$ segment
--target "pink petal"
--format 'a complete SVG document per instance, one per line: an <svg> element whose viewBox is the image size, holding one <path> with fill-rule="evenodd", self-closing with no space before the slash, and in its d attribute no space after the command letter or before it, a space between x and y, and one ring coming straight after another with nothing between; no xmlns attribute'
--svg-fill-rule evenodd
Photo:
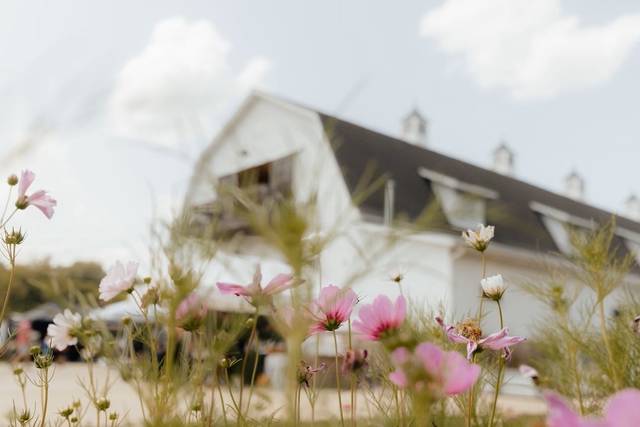
<svg viewBox="0 0 640 427"><path fill-rule="evenodd" d="M640 390L634 389L625 389L617 393L610 399L605 408L607 427L636 427L640 426Z"/></svg>
<svg viewBox="0 0 640 427"><path fill-rule="evenodd" d="M45 191L40 190L28 197L27 201L29 205L32 205L39 209L50 220L54 213L54 209L57 204L57 201L48 195L47 195Z"/></svg>
<svg viewBox="0 0 640 427"><path fill-rule="evenodd" d="M400 326L404 321L406 316L406 301L404 297L405 296L399 296L396 301L395 306L395 314L394 312L396 326Z"/></svg>
<svg viewBox="0 0 640 427"><path fill-rule="evenodd" d="M480 365L469 363L463 356L456 352L451 351L445 353L445 362L444 373L445 377L443 386L445 394L450 395L454 395L466 392L475 384L479 377L481 370Z"/></svg>
<svg viewBox="0 0 640 427"><path fill-rule="evenodd" d="M437 346L431 343L422 343L416 347L415 352L422 362L426 371L433 376L438 376L441 372L442 366L444 359L444 352Z"/></svg>
<svg viewBox="0 0 640 427"><path fill-rule="evenodd" d="M279 274L271 280L264 289L263 292L266 295L274 295L285 290L290 288L293 284L293 278L291 275L283 274Z"/></svg>
<svg viewBox="0 0 640 427"><path fill-rule="evenodd" d="M580 419L579 416L570 409L562 398L556 394L548 391L544 396L547 402L548 408L547 423L547 427L587 427Z"/></svg>
<svg viewBox="0 0 640 427"><path fill-rule="evenodd" d="M246 287L236 284L232 284L228 283L218 282L217 285L218 289L224 294L232 294L236 296L251 296Z"/></svg>
<svg viewBox="0 0 640 427"><path fill-rule="evenodd" d="M19 182L18 193L18 197L22 197L26 195L26 192L34 180L35 179L35 175L32 171L28 170L23 170L20 177Z"/></svg>
<svg viewBox="0 0 640 427"><path fill-rule="evenodd" d="M405 373L401 370L397 369L389 374L389 380L397 386L401 388L406 388L408 385L408 380Z"/></svg>

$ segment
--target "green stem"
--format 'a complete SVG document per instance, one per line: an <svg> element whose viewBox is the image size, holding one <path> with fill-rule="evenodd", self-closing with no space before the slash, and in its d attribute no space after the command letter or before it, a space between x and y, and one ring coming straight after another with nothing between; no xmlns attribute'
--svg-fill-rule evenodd
<svg viewBox="0 0 640 427"><path fill-rule="evenodd" d="M613 374L613 378L617 388L620 389L621 387L620 381L618 375L618 371L615 364L612 350L608 335L606 324L606 318L604 306L604 299L599 297L598 309L599 307L600 327L601 334L607 353L608 357L609 367Z"/></svg>
<svg viewBox="0 0 640 427"><path fill-rule="evenodd" d="M341 391L340 372L338 350L336 331L334 329L333 333L335 353L335 358L336 380L336 384L338 396L338 400L340 412L341 426L345 427L343 409L342 404Z"/></svg>
<svg viewBox="0 0 640 427"><path fill-rule="evenodd" d="M1 312L0 313L0 324L4 320L4 316L8 305L12 286L15 279L15 273L16 267L15 263L16 257L16 250L14 245L8 246L10 265L11 267L9 280Z"/></svg>
<svg viewBox="0 0 640 427"><path fill-rule="evenodd" d="M500 357L498 374L496 383L493 402L491 412L489 427L493 427L496 412L498 397L499 397L502 379L505 363L505 358L501 355ZM504 324L502 308L499 300L496 301L498 308L500 324L500 329L504 329Z"/></svg>
<svg viewBox="0 0 640 427"><path fill-rule="evenodd" d="M42 395L43 397L43 401L41 419L40 427L45 427L46 416L48 405L48 395L49 385L48 368L44 368L43 373L44 371L43 384L43 391Z"/></svg>
<svg viewBox="0 0 640 427"><path fill-rule="evenodd" d="M247 363L248 355L256 333L257 323L257 312L256 315L253 319L251 333L245 349L241 367L240 382L240 391L238 400L239 402L239 407L242 412L243 405L243 400L244 384L245 374Z"/></svg>

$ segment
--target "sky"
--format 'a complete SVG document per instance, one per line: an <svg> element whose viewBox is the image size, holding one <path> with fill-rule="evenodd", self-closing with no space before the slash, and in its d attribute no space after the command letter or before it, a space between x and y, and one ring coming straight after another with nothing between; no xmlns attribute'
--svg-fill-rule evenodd
<svg viewBox="0 0 640 427"><path fill-rule="evenodd" d="M59 202L56 214L50 222L34 209L22 212L13 223L29 232L22 256L27 260L47 258L62 265L77 260L96 260L107 265L117 259L145 258L150 221L166 217L180 205L195 159L252 87L264 90L392 135L398 135L403 116L417 106L428 119L430 148L485 167L491 164L491 151L503 140L515 151L516 177L551 190L562 191L564 177L574 169L586 179L586 201L612 211L620 210L631 192L640 192L640 122L637 118L640 105L640 3L630 0L603 2L599 0L454 0L390 2L381 0L271 1L171 1L135 2L115 0L108 2L59 0L55 2L0 0L0 165L5 175L28 168L37 174L33 188L46 188Z"/></svg>

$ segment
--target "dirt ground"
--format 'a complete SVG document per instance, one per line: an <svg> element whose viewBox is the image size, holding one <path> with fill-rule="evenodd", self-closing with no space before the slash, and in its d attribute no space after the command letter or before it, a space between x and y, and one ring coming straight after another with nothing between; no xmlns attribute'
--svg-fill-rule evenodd
<svg viewBox="0 0 640 427"><path fill-rule="evenodd" d="M88 399L79 383L88 379L86 365L79 363L57 364L50 389L48 417L52 421L59 420L58 411L76 400L80 400L87 406ZM141 419L140 403L132 387L122 381L117 373L98 363L95 367L95 375L98 384L103 384L108 380L112 385L108 396L111 401L111 410L125 416L131 425L138 425ZM509 394L501 397L500 406L507 415L540 414L545 412L545 403L536 395L516 384L506 389ZM0 369L0 414L2 425L14 406L20 411L24 406L19 387L12 373L12 366L2 362ZM258 414L284 413L286 399L282 391L266 387L257 388L252 401L252 409ZM338 417L337 393L332 389L326 389L321 392L316 408L316 420ZM39 411L40 404L38 391L33 384L27 383L27 405L30 409ZM366 402L365 396L360 394L356 402L358 417L367 417L374 410ZM311 412L309 406L303 403L302 418L310 420ZM25 371L34 378L37 374L37 370L25 364ZM343 394L343 406L347 408L350 397L346 390ZM82 425L91 425L93 414L92 410L86 418L87 423Z"/></svg>

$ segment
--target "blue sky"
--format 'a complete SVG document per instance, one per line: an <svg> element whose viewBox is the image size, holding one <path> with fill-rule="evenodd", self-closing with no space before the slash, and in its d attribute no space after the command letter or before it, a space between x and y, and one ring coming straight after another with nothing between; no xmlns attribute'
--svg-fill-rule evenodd
<svg viewBox="0 0 640 427"><path fill-rule="evenodd" d="M482 165L490 164L490 151L504 138L516 153L516 176L552 190L562 190L562 179L573 167L586 178L588 202L617 211L631 191L640 192L640 125L636 115L640 108L640 4L634 1L603 2L598 0L457 0L389 2L383 1L199 1L181 2L157 0L153 2L3 1L0 5L0 114L0 161L6 174L30 166L38 175L35 187L47 187L59 200L59 211L50 223L34 211L19 217L16 223L28 229L30 236L23 255L28 258L51 257L55 262L66 263L78 259L96 259L107 264L117 258L144 258L149 221L157 215L164 216L180 203L193 161L227 116L251 87L257 87L391 134L397 134L402 116L417 105L429 119L431 148ZM15 154L29 140L30 148Z"/></svg>

